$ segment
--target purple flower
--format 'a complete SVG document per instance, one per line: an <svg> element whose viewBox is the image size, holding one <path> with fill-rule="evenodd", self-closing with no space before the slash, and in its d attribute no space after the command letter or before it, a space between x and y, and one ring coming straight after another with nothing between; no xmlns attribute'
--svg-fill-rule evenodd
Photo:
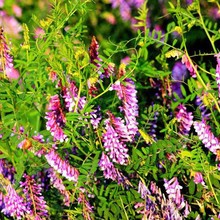
<svg viewBox="0 0 220 220"><path fill-rule="evenodd" d="M59 97L58 95L53 95L55 96L51 96L50 101L48 108L49 112L46 112L46 114L45 118L47 119L46 126L47 130L49 130L54 138L54 141L60 140L58 141L63 142L67 137L64 133L62 127L64 127L66 120L66 119L62 110Z"/></svg>
<svg viewBox="0 0 220 220"><path fill-rule="evenodd" d="M42 195L42 189L40 185L41 184L37 184L33 177L32 177L25 174L23 176L25 180L25 181L20 183L20 185L23 189L23 191L26 197L26 200L28 208L30 211L30 215L34 217L34 218L43 216L47 217L48 216L48 212L46 209L46 203L43 196Z"/></svg>
<svg viewBox="0 0 220 220"><path fill-rule="evenodd" d="M177 62L176 62L172 70L172 91L176 93L180 98L182 98L182 94L181 87L182 83L183 83L187 76L187 70L186 66L179 61Z"/></svg>
<svg viewBox="0 0 220 220"><path fill-rule="evenodd" d="M51 149L49 153L45 155L45 157L50 166L54 168L54 170L55 170L70 181L72 181L77 182L78 180L79 173L77 169L73 167L66 161L62 160L60 156L56 153L54 149Z"/></svg>
<svg viewBox="0 0 220 220"><path fill-rule="evenodd" d="M154 115L153 121L152 119L149 123L150 124L149 135L155 140L157 140L156 133L157 123L159 112L155 112Z"/></svg>
<svg viewBox="0 0 220 220"><path fill-rule="evenodd" d="M100 122L102 118L101 111L101 109L99 105L97 108L90 113L90 121L94 129L97 129Z"/></svg>
<svg viewBox="0 0 220 220"><path fill-rule="evenodd" d="M70 206L70 194L66 189L61 178L59 177L53 169L54 168L50 168L49 171L49 175L51 184L64 196L63 200L65 205L68 206Z"/></svg>
<svg viewBox="0 0 220 220"><path fill-rule="evenodd" d="M106 131L103 135L103 137L104 147L107 152L108 156L112 159L112 161L120 164L123 165L127 164L127 159L129 156L127 152L128 152L128 150L125 145L125 144L120 141L120 137L111 124L110 120L108 119L106 120L105 121L105 129Z"/></svg>
<svg viewBox="0 0 220 220"><path fill-rule="evenodd" d="M12 164L11 164L5 159L0 159L0 174L1 174L12 183L14 183L14 176L16 171Z"/></svg>
<svg viewBox="0 0 220 220"><path fill-rule="evenodd" d="M25 213L29 213L29 211L25 203L23 198L17 194L17 193L14 188L13 188L11 184L8 184L5 189L7 194L3 195L3 200L4 208L0 211L6 215L8 215L17 219L22 219L20 218L24 217Z"/></svg>
<svg viewBox="0 0 220 220"><path fill-rule="evenodd" d="M100 64L97 63L97 61L102 61L99 57L99 51L98 53L99 47L99 45L97 41L95 36L93 36L92 39L89 49L90 62L97 66L98 67L100 67Z"/></svg>
<svg viewBox="0 0 220 220"><path fill-rule="evenodd" d="M10 54L10 50L6 42L5 38L3 34L3 28L0 28L0 53L2 54L2 58L0 62L1 65L0 72L4 72L4 73L8 78L9 79L15 79L19 78L19 72L15 69L14 68L13 62L13 58ZM1 15L1 10L0 13Z"/></svg>
<svg viewBox="0 0 220 220"><path fill-rule="evenodd" d="M0 11L0 18L1 16L0 22L0 26L3 27L4 27L5 32L10 35L14 37L15 38L19 38L20 36L19 32L23 31L22 30L22 28L20 24L14 17L9 15L4 11Z"/></svg>
<svg viewBox="0 0 220 220"><path fill-rule="evenodd" d="M42 136L39 132L37 135L32 136L33 139L40 143L44 143L45 141L43 135Z"/></svg>
<svg viewBox="0 0 220 220"><path fill-rule="evenodd" d="M124 21L127 21L131 19L131 8L127 1L122 1L120 5L120 12L121 16Z"/></svg>
<svg viewBox="0 0 220 220"><path fill-rule="evenodd" d="M140 193L142 199L146 199L148 194L149 196L151 194L149 190L146 186L142 181L139 181L138 189L138 193Z"/></svg>
<svg viewBox="0 0 220 220"><path fill-rule="evenodd" d="M4 0L0 0L0 7L1 9L4 5Z"/></svg>
<svg viewBox="0 0 220 220"><path fill-rule="evenodd" d="M194 78L196 78L197 77L195 69L197 68L197 66L193 67L191 63L193 61L189 62L191 61L189 59L191 58L186 57L188 56L184 54L182 57L182 61L180 61L184 64L185 64L186 67L190 73L190 75Z"/></svg>
<svg viewBox="0 0 220 220"><path fill-rule="evenodd" d="M113 76L115 64L113 63L109 63L107 67L108 68L104 68L104 73L102 74L102 78L110 78L110 76Z"/></svg>
<svg viewBox="0 0 220 220"><path fill-rule="evenodd" d="M95 36L93 36L92 39L89 49L90 62L96 66L97 68L96 70L99 75L101 75L100 69L101 65L100 63L102 62L101 57L100 59L99 54L98 49L99 51L99 45L97 41Z"/></svg>
<svg viewBox="0 0 220 220"><path fill-rule="evenodd" d="M194 175L194 181L196 184L200 184L199 183L203 185L204 187L205 183L202 175L200 172L196 172Z"/></svg>
<svg viewBox="0 0 220 220"><path fill-rule="evenodd" d="M125 124L124 120L119 117L115 117L110 111L107 113L109 116L109 122L113 127L115 131L119 136L121 142L132 142L132 138L129 135L128 129L125 125ZM108 123L107 120L106 123Z"/></svg>
<svg viewBox="0 0 220 220"><path fill-rule="evenodd" d="M69 81L67 86L64 86L62 89L62 97L64 98L65 106L69 113L75 110L82 110L84 107L86 103L86 97L79 97L78 94L78 89L73 81ZM77 105L77 109L73 109L76 108L76 104Z"/></svg>
<svg viewBox="0 0 220 220"><path fill-rule="evenodd" d="M178 206L175 204L175 200L173 200L173 197L167 199L165 195L162 193L160 188L153 182L150 183L150 186L148 190L147 186L141 181L139 183L138 191L141 195L142 199L145 201L141 203L137 203L135 206L136 210L138 208L140 209L136 212L143 214L143 219L147 219L151 220L158 219L176 219L180 220L183 219L182 216L187 217L187 216L190 212L190 207L186 201L182 206ZM182 210L184 206L185 208L186 209Z"/></svg>
<svg viewBox="0 0 220 220"><path fill-rule="evenodd" d="M133 8L135 9L136 7L136 9L140 7L141 7L141 6L144 2L144 0L110 0L110 1L112 4L112 8L120 7L120 12L121 16L124 21L127 21L132 19L132 17L131 13Z"/></svg>
<svg viewBox="0 0 220 220"><path fill-rule="evenodd" d="M201 112L201 115L202 119L207 120L209 119L211 113L210 113L208 109L204 104L199 96L197 96L195 102L195 103L199 108Z"/></svg>
<svg viewBox="0 0 220 220"><path fill-rule="evenodd" d="M172 179L168 181L169 180L164 179L164 186L168 195L169 199L170 199L177 205L178 209L182 209L185 205L185 202L180 190L182 189L182 186L180 185L179 184L177 177L173 177Z"/></svg>
<svg viewBox="0 0 220 220"><path fill-rule="evenodd" d="M218 93L220 98L220 53L219 53L216 55L215 56L217 59L216 74L216 80L218 88Z"/></svg>
<svg viewBox="0 0 220 220"><path fill-rule="evenodd" d="M200 122L198 121L194 122L194 126L195 130L198 135L199 139L201 140L205 147L209 149L212 152L217 155L219 150L220 150L220 144L218 140L210 130L210 126L206 124L206 122L207 121L203 120Z"/></svg>
<svg viewBox="0 0 220 220"><path fill-rule="evenodd" d="M78 204L82 204L83 208L82 212L83 212L84 219L91 220L92 220L91 216L90 215L93 211L93 209L94 207L90 205L90 204L83 192L83 190L81 190L79 194L78 200Z"/></svg>
<svg viewBox="0 0 220 220"><path fill-rule="evenodd" d="M121 111L123 111L125 115L125 120L129 135L130 135L132 139L133 139L138 130L138 126L137 128L138 123L136 119L136 118L138 115L138 107L137 92L135 88L134 82L130 79L128 79L128 78L123 81L125 82L116 81L118 82L114 83L110 89L111 90L115 90L117 93L118 97L122 102L122 106L120 107ZM119 76L123 76L120 74L124 74L123 68L124 64L121 64L121 66L119 70Z"/></svg>
<svg viewBox="0 0 220 220"><path fill-rule="evenodd" d="M99 166L100 168L103 172L105 178L108 179L116 180L117 178L117 172L113 164L110 160L108 156L103 152L101 158L99 162Z"/></svg>
<svg viewBox="0 0 220 220"><path fill-rule="evenodd" d="M115 181L117 181L118 184L123 184L126 188L126 186L130 185L130 183L126 177L120 172L119 172L117 168L115 168L113 164L110 160L108 156L103 152L101 158L99 162L99 166L100 168L103 172L105 178L107 179L111 179Z"/></svg>
<svg viewBox="0 0 220 220"><path fill-rule="evenodd" d="M184 135L188 135L191 127L193 123L193 117L192 112L187 112L186 107L182 104L180 104L177 109L178 109L178 111L176 115L177 120L179 123L179 129L180 133Z"/></svg>

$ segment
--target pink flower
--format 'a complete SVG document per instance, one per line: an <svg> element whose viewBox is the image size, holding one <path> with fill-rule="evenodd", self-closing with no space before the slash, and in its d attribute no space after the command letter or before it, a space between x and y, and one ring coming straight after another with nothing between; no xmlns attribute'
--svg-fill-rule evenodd
<svg viewBox="0 0 220 220"><path fill-rule="evenodd" d="M5 72L8 78L11 79L18 79L20 75L19 71L16 69L12 67L13 68L10 68L6 67L5 70Z"/></svg>
<svg viewBox="0 0 220 220"><path fill-rule="evenodd" d="M56 173L53 168L50 168L49 171L49 175L51 184L64 196L63 200L65 205L68 206L70 206L70 194L66 189L61 178Z"/></svg>
<svg viewBox="0 0 220 220"><path fill-rule="evenodd" d="M196 73L193 67L190 62L190 61L186 55L184 54L182 57L182 63L185 64L186 67L190 73L190 75L194 78L196 78L196 76L197 78ZM196 69L196 66L195 67Z"/></svg>
<svg viewBox="0 0 220 220"><path fill-rule="evenodd" d="M199 183L203 185L205 185L205 184L202 174L200 172L196 172L194 176L194 181L196 184L200 184Z"/></svg>
<svg viewBox="0 0 220 220"><path fill-rule="evenodd" d="M138 130L138 126L137 128L138 123L136 119L136 118L138 115L138 107L137 92L135 88L134 82L130 79L126 78L123 82L118 81L114 83L110 89L110 90L114 90L117 92L118 98L122 101L122 105L120 108L120 109L125 115L125 120L129 135L133 139ZM123 68L120 68L119 74L122 76L121 74L125 74Z"/></svg>
<svg viewBox="0 0 220 220"><path fill-rule="evenodd" d="M83 212L82 210L84 218L84 219L91 220L92 220L92 219L90 215L93 211L93 209L94 207L90 205L90 204L83 192L83 190L81 190L79 194L78 200L78 204L82 204L83 208Z"/></svg>
<svg viewBox="0 0 220 220"><path fill-rule="evenodd" d="M125 186L129 185L127 178L121 173L118 170L113 164L110 160L108 156L103 152L101 158L99 162L99 166L100 168L103 172L105 178L107 179L111 179L115 181L117 181L118 184L122 184L121 183Z"/></svg>
<svg viewBox="0 0 220 220"><path fill-rule="evenodd" d="M77 182L78 180L79 173L77 169L73 167L66 161L62 160L60 156L56 153L54 149L51 149L49 153L45 155L45 157L50 166L54 168L54 170L55 170L70 181L72 181Z"/></svg>
<svg viewBox="0 0 220 220"><path fill-rule="evenodd" d="M131 136L129 136L128 128L126 127L125 122L124 120L119 117L115 117L110 111L108 112L109 118L109 123L111 123L114 129L119 136L121 142L132 142L132 140Z"/></svg>
<svg viewBox="0 0 220 220"><path fill-rule="evenodd" d="M86 98L85 96L81 97L78 97L78 89L75 84L75 82L68 80L68 84L62 88L62 96L64 99L66 109L67 107L68 112L72 112L75 108L75 105L78 104L76 110L82 110L84 107L86 103Z"/></svg>
<svg viewBox="0 0 220 220"><path fill-rule="evenodd" d="M127 164L127 160L129 156L127 152L128 152L128 150L125 145L125 144L120 141L120 137L119 135L112 126L110 122L110 120L106 120L105 123L105 129L106 131L103 135L103 137L104 147L108 155L112 160L112 161L117 163L123 165Z"/></svg>
<svg viewBox="0 0 220 220"><path fill-rule="evenodd" d="M0 11L0 18L1 16L0 22L0 26L2 26L7 34L8 34L16 38L20 38L20 34L19 34L22 30L22 28L20 24L13 16L9 16L5 11Z"/></svg>
<svg viewBox="0 0 220 220"><path fill-rule="evenodd" d="M48 108L49 112L46 112L46 114L45 118L47 119L46 126L47 130L49 130L54 138L54 141L60 140L58 141L63 142L67 137L64 133L62 128L63 128L66 122L66 119L64 115L63 111L61 107L60 100L58 95L53 95L55 96L51 96L50 101Z"/></svg>
<svg viewBox="0 0 220 220"><path fill-rule="evenodd" d="M178 209L180 209L184 207L185 206L185 202L180 190L183 188L179 183L177 177L173 177L172 179L168 181L169 180L164 179L164 186L168 195L169 199L170 199L177 205Z"/></svg>
<svg viewBox="0 0 220 220"><path fill-rule="evenodd" d="M184 135L188 135L191 127L193 123L193 117L192 112L187 112L186 107L182 104L180 104L177 109L178 109L178 111L176 115L177 120L179 123L179 127L180 133Z"/></svg>
<svg viewBox="0 0 220 220"><path fill-rule="evenodd" d="M204 120L200 122L198 121L194 122L194 126L195 130L198 135L199 139L201 140L205 147L209 149L212 152L217 155L219 150L220 150L220 144L218 140L211 131L209 125L207 125L205 120Z"/></svg>
<svg viewBox="0 0 220 220"><path fill-rule="evenodd" d="M1 9L4 5L4 0L0 0L0 7Z"/></svg>
<svg viewBox="0 0 220 220"><path fill-rule="evenodd" d="M22 11L21 7L17 6L19 5L13 4L12 7L13 12L14 12L17 17L21 17L22 15Z"/></svg>
<svg viewBox="0 0 220 220"><path fill-rule="evenodd" d="M6 215L11 215L9 216L14 217L17 219L22 219L26 213L27 212L29 212L23 198L17 194L17 193L10 183L8 186L7 184L5 191L6 189L6 195L3 195L3 201L4 207L1 211Z"/></svg>
<svg viewBox="0 0 220 220"><path fill-rule="evenodd" d="M37 38L42 39L45 34L45 32L41 27L40 29L39 27L35 29L35 33L34 38L37 39Z"/></svg>
<svg viewBox="0 0 220 220"><path fill-rule="evenodd" d="M20 74L19 73L14 67L13 62L13 58L10 54L10 50L7 43L6 42L3 32L3 28L1 28L0 31L0 51L3 56L2 55L2 60L0 62L2 69L0 69L0 71L3 71L9 80L14 79L15 79L19 78Z"/></svg>
<svg viewBox="0 0 220 220"><path fill-rule="evenodd" d="M26 197L27 206L30 211L30 215L34 217L34 218L38 217L42 217L42 216L46 217L48 216L48 212L46 209L46 203L43 196L42 195L42 189L40 185L41 184L37 184L33 177L25 174L23 176L25 180L25 181L20 183L20 185L23 189L23 191Z"/></svg>
<svg viewBox="0 0 220 220"><path fill-rule="evenodd" d="M102 153L101 160L100 158L99 165L100 169L103 171L104 175L105 178L108 179L116 180L117 178L117 172L113 164L110 160L108 156L104 153Z"/></svg>

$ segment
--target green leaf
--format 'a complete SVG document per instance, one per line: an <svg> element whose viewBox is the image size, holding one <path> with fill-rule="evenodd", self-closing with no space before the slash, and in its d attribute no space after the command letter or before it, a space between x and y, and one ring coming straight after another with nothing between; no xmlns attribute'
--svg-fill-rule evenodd
<svg viewBox="0 0 220 220"><path fill-rule="evenodd" d="M181 85L181 91L184 97L186 97L186 91L183 85Z"/></svg>
<svg viewBox="0 0 220 220"><path fill-rule="evenodd" d="M192 195L195 193L195 187L196 189L194 181L192 179L189 184L189 194Z"/></svg>

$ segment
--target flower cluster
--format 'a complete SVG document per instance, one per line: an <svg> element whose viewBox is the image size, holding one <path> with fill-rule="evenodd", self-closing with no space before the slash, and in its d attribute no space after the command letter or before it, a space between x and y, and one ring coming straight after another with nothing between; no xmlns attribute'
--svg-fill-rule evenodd
<svg viewBox="0 0 220 220"><path fill-rule="evenodd" d="M0 72L2 72L10 79L17 79L19 77L19 73L14 67L13 63L13 59L11 55L10 54L10 50L6 42L5 38L3 34L3 28L0 28L0 52L1 56L0 65Z"/></svg>
<svg viewBox="0 0 220 220"><path fill-rule="evenodd" d="M94 129L97 129L100 122L102 118L101 109L99 105L97 108L90 113L90 121Z"/></svg>
<svg viewBox="0 0 220 220"><path fill-rule="evenodd" d="M201 172L196 172L194 175L194 181L196 184L200 184L199 183L203 185L204 187L205 185L205 183Z"/></svg>
<svg viewBox="0 0 220 220"><path fill-rule="evenodd" d="M154 116L153 120L151 120L149 124L150 124L149 135L155 140L157 140L156 133L157 123L159 112L156 111L154 114Z"/></svg>
<svg viewBox="0 0 220 220"><path fill-rule="evenodd" d="M111 179L118 182L118 184L129 185L128 182L127 178L121 173L118 170L110 160L108 156L103 152L101 158L99 162L99 166L100 168L103 172L105 178L107 179Z"/></svg>
<svg viewBox="0 0 220 220"><path fill-rule="evenodd" d="M0 174L4 176L4 178L8 179L11 183L14 183L14 176L16 171L12 164L11 164L5 159L0 159Z"/></svg>
<svg viewBox="0 0 220 220"><path fill-rule="evenodd" d="M90 45L89 50L90 62L96 66L98 67L98 69L101 67L100 62L102 61L100 57L99 56L99 51L98 53L99 47L99 45L97 41L95 36L93 36L92 39L92 41Z"/></svg>
<svg viewBox="0 0 220 220"><path fill-rule="evenodd" d="M141 6L144 2L144 0L130 0L128 1L124 0L120 0L114 1L116 0L110 0L111 3L113 8L120 7L120 13L123 20L127 21L132 19L132 9L135 8L136 8L136 9L141 7Z"/></svg>
<svg viewBox="0 0 220 220"><path fill-rule="evenodd" d="M171 201L175 203L178 210L180 210L184 208L185 206L185 212L189 214L188 212L189 208L189 206L187 202L184 199L183 195L181 193L182 186L179 183L177 177L173 177L172 179L168 181L169 180L164 179L164 186L168 195L168 197Z"/></svg>
<svg viewBox="0 0 220 220"><path fill-rule="evenodd" d="M53 95L55 96L51 96L50 101L48 108L49 112L46 112L46 114L45 118L47 119L46 126L47 130L49 130L54 138L54 141L60 140L58 141L63 142L66 138L67 137L64 133L62 127L65 125L66 119L64 115L63 111L61 107L60 100L58 95Z"/></svg>
<svg viewBox="0 0 220 220"><path fill-rule="evenodd" d="M207 124L205 120L203 120L199 122L199 121L194 122L194 126L195 130L198 135L199 139L201 140L205 147L209 149L210 151L216 155L217 155L219 150L220 150L220 145L219 141L210 130L210 126L208 125Z"/></svg>
<svg viewBox="0 0 220 220"><path fill-rule="evenodd" d="M215 56L217 59L216 74L216 80L218 88L218 93L220 98L220 53L219 53L216 55Z"/></svg>
<svg viewBox="0 0 220 220"><path fill-rule="evenodd" d="M205 105L201 99L200 96L197 96L195 102L195 103L199 108L201 112L201 115L202 119L207 120L210 118L210 114L211 114L209 111L209 110Z"/></svg>
<svg viewBox="0 0 220 220"><path fill-rule="evenodd" d="M15 38L19 38L20 36L20 34L19 34L22 30L22 26L20 24L16 19L14 16L11 16L4 11L2 9L0 12L0 18L1 16L0 22L0 26L3 27L6 33L14 37Z"/></svg>
<svg viewBox="0 0 220 220"><path fill-rule="evenodd" d="M194 78L196 78L197 77L195 69L197 68L197 66L193 67L189 59L191 58L186 57L188 56L184 54L182 57L182 63L185 64L186 67L190 73L190 75Z"/></svg>
<svg viewBox="0 0 220 220"><path fill-rule="evenodd" d="M172 83L171 88L172 86L172 92L176 94L181 98L183 97L182 95L181 86L185 79L186 79L187 75L187 69L185 65L180 62L176 62L172 70Z"/></svg>
<svg viewBox="0 0 220 220"><path fill-rule="evenodd" d="M110 76L113 76L115 64L113 63L109 63L107 67L105 68L104 69L103 77L108 78L110 78Z"/></svg>
<svg viewBox="0 0 220 220"><path fill-rule="evenodd" d="M83 208L83 216L85 220L92 220L91 216L90 216L93 211L93 208L95 207L91 206L84 193L84 189L80 189L80 191L78 199L78 204L82 204Z"/></svg>
<svg viewBox="0 0 220 220"><path fill-rule="evenodd" d="M114 128L115 132L117 133L119 137L121 142L132 142L132 139L130 135L129 134L128 129L125 125L125 124L124 120L119 117L115 117L109 110L108 112L109 120L106 120L106 123L111 123L111 124Z"/></svg>
<svg viewBox="0 0 220 220"><path fill-rule="evenodd" d="M17 219L22 219L22 216L23 218L25 214L30 212L23 198L20 196L18 194L15 190L11 184L7 184L7 185L5 188L6 193L4 196L1 192L2 200L2 205L3 209L0 211L6 215L8 215Z"/></svg>
<svg viewBox="0 0 220 220"><path fill-rule="evenodd" d="M69 206L70 206L70 197L69 193L66 189L61 178L56 173L53 169L54 168L49 168L48 173L49 171L49 176L51 184L64 196L63 201L64 201L64 205Z"/></svg>
<svg viewBox="0 0 220 220"><path fill-rule="evenodd" d="M99 162L99 166L100 168L103 172L105 178L108 179L116 180L117 178L117 174L116 169L113 164L110 160L108 156L103 152L102 151L102 155L101 158Z"/></svg>
<svg viewBox="0 0 220 220"><path fill-rule="evenodd" d="M80 110L84 108L86 101L86 97L78 97L78 89L75 84L75 83L69 80L68 83L68 85L63 87L62 90L62 96L64 100L65 104L65 106L68 112L71 112L75 110L76 106L77 104L77 108L76 110Z"/></svg>
<svg viewBox="0 0 220 220"><path fill-rule="evenodd" d="M42 195L42 189L40 185L41 184L37 184L34 178L26 174L23 175L25 181L20 183L20 185L23 189L24 194L26 198L26 202L27 206L30 211L29 215L35 218L35 219L43 216L46 217L48 216L48 212L46 208L46 203L43 196Z"/></svg>
<svg viewBox="0 0 220 220"><path fill-rule="evenodd" d="M123 142L120 141L120 137L119 135L113 127L110 120L108 119L106 120L105 121L105 128L106 132L103 135L103 137L104 147L107 152L108 156L112 159L113 162L123 165L127 164L127 159L129 156L127 152L128 152L128 150ZM123 132L123 130L121 131ZM123 135L123 133L121 134Z"/></svg>
<svg viewBox="0 0 220 220"><path fill-rule="evenodd" d="M186 107L182 104L180 104L177 109L178 109L178 111L176 115L177 120L179 123L179 129L180 133L184 135L188 135L191 127L193 123L193 117L192 112L187 112Z"/></svg>
<svg viewBox="0 0 220 220"><path fill-rule="evenodd" d="M138 188L138 192L141 194L141 198L145 200L145 202L140 202L136 204L135 203L135 208L138 209L137 213L143 214L143 218L141 219L147 219L151 220L158 219L175 219L182 220L184 214L184 218L188 216L190 207L189 206L186 201L182 207L178 207L174 201L173 200L173 199L168 196L168 200L166 197L161 191L161 189L153 182L150 183L150 187L148 188L147 189L146 185L142 182L140 180ZM185 208L183 211L184 206Z"/></svg>
<svg viewBox="0 0 220 220"><path fill-rule="evenodd" d="M134 82L130 79L128 78L121 82L119 80L114 83L110 89L111 90L115 90L117 93L119 99L122 100L122 105L119 109L124 113L125 117L125 120L129 135L130 135L133 139L138 130L138 126L137 128L138 123L136 119L138 115L138 107L137 92L135 88ZM125 68L124 64L121 64L119 71L119 77L120 77L125 74L125 72L124 68Z"/></svg>
<svg viewBox="0 0 220 220"><path fill-rule="evenodd" d="M72 181L77 182L79 174L78 170L70 165L67 161L62 160L60 156L56 153L54 149L51 149L49 153L45 155L45 157L50 166L54 168L54 170L55 170L70 181Z"/></svg>

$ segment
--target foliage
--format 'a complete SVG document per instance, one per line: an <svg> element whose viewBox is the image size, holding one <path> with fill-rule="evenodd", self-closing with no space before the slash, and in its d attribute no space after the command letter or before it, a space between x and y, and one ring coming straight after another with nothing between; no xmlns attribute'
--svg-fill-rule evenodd
<svg viewBox="0 0 220 220"><path fill-rule="evenodd" d="M139 5L133 1L100 1L94 2L89 0L59 1L17 1L9 0L2 3L0 25L3 26L0 38L1 63L0 74L0 172L1 218L28 219L178 219L218 219L220 215L220 165L219 161L220 155L220 101L220 63L219 42L220 6L218 1L144 1ZM15 208L11 208L10 201L14 201ZM7 31L7 23L11 27ZM181 202L176 201L177 196Z"/></svg>

